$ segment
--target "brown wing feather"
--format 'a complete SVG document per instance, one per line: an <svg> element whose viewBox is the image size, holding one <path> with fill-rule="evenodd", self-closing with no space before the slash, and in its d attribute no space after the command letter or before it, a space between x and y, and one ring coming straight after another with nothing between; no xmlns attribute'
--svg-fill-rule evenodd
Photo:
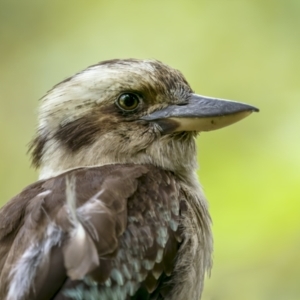
<svg viewBox="0 0 300 300"><path fill-rule="evenodd" d="M12 281L21 281L22 289L27 285L18 276L18 271L10 266L21 266L26 270L32 272L25 295L22 299L69 299L80 287L87 296L95 286L102 299L109 299L115 293L125 293L124 300L143 290L152 299L156 298L168 275L172 274L179 242L179 191L174 175L151 166L125 165L111 165L96 168L78 169L48 180L39 182L29 187L0 210L0 278L1 282L0 297L4 299L11 289ZM66 177L75 177L74 200L76 204L75 217L72 217L72 209L66 202ZM30 259L36 263L35 267L29 267ZM24 253L30 256L28 261L24 260ZM77 280L68 280L68 275L72 278Z"/></svg>

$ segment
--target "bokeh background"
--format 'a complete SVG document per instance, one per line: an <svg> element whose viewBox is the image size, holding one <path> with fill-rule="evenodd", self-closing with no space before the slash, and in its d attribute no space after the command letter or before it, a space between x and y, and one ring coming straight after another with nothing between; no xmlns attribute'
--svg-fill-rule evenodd
<svg viewBox="0 0 300 300"><path fill-rule="evenodd" d="M199 175L210 203L215 241L214 266L211 277L206 282L203 300L255 300L300 299L300 0L267 1L247 0L175 1L59 1L55 0L33 1L21 1L1 0L0 6L0 205L37 178L37 172L31 168L27 152L27 145L35 130L38 99L57 82L90 65L102 60L114 58L156 58L182 71L196 92L200 94L243 101L259 107L261 111L230 127L210 133L203 133L198 140L200 170Z"/></svg>

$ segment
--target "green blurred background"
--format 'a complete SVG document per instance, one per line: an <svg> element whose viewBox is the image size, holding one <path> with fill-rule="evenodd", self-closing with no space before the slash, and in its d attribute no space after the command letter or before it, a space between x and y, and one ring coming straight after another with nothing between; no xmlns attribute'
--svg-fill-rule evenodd
<svg viewBox="0 0 300 300"><path fill-rule="evenodd" d="M56 83L89 65L105 59L134 57L139 58L156 58L182 71L197 93L247 102L260 108L262 112L253 115L237 124L219 131L202 134L198 140L200 169L199 175L210 203L215 241L214 266L211 277L207 280L203 297L206 300L300 299L300 128L300 0L279 1L231 0L191 1L46 1L6 1L0 0L0 11L0 204L4 203L11 197L37 178L37 172L30 167L29 158L26 154L27 145L35 130L38 99Z"/></svg>

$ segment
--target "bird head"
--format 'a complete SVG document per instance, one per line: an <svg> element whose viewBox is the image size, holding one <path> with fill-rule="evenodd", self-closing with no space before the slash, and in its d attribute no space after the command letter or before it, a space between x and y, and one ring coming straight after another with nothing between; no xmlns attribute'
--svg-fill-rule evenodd
<svg viewBox="0 0 300 300"><path fill-rule="evenodd" d="M218 129L238 121L257 109L246 104L201 96L194 94L191 88L182 74L178 71L156 60L144 60L128 59L105 61L92 66L54 86L41 100L38 131L30 146L33 164L41 169L41 178L47 178L71 169L84 166L95 166L118 163L127 163L152 164L181 174L187 170L196 169L196 154L194 138L198 132Z"/></svg>

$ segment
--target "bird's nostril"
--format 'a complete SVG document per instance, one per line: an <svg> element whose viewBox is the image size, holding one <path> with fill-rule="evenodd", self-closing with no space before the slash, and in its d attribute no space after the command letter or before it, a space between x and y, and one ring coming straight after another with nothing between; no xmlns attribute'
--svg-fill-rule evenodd
<svg viewBox="0 0 300 300"><path fill-rule="evenodd" d="M189 102L187 101L179 103L175 104L178 106L183 106L188 105Z"/></svg>

